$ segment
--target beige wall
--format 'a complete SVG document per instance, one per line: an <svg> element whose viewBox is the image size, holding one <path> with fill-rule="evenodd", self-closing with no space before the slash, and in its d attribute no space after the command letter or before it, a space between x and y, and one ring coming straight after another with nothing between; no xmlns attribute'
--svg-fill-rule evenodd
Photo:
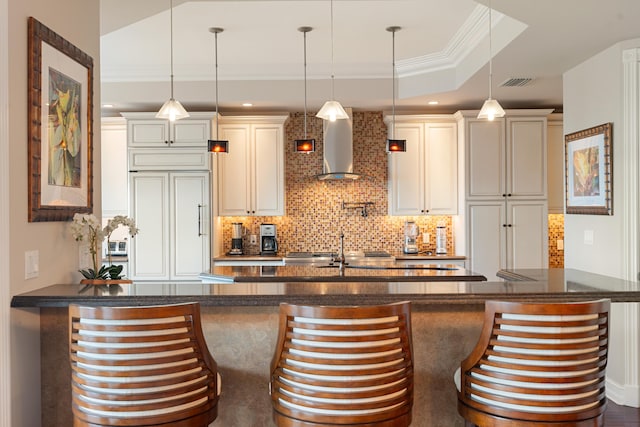
<svg viewBox="0 0 640 427"><path fill-rule="evenodd" d="M71 282L79 280L77 244L70 235L67 222L28 223L28 197L30 193L28 186L27 139L27 19L31 15L94 58L94 129L99 131L94 133L94 212L101 212L100 155L100 117L99 2L95 0L23 0L10 2L8 10L9 80L9 97L10 101L9 118L9 170L10 190L9 224L10 228L9 243L9 282L0 285L9 286L12 295L43 287L56 282ZM12 427L37 427L40 423L39 405L40 385L39 360L39 317L36 312L11 309L11 394ZM24 253L29 250L39 250L39 278L24 280Z"/></svg>

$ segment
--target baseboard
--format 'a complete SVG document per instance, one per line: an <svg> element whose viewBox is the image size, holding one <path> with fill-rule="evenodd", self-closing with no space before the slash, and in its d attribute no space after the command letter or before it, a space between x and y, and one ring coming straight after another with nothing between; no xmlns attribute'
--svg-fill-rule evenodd
<svg viewBox="0 0 640 427"><path fill-rule="evenodd" d="M617 404L631 407L640 408L640 389L636 386L629 386L621 385L607 378L606 383L606 394L608 398Z"/></svg>

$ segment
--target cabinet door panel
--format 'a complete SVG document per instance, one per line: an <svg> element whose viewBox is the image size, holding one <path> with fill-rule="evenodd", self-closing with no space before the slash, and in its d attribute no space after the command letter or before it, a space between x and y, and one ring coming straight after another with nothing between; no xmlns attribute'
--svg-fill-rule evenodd
<svg viewBox="0 0 640 427"><path fill-rule="evenodd" d="M254 155L252 159L254 175L252 181L254 186L253 192L252 214L264 216L276 216L284 214L282 200L284 200L284 170L283 147L280 147L282 139L280 127L260 127L253 128L254 146Z"/></svg>
<svg viewBox="0 0 640 427"><path fill-rule="evenodd" d="M131 243L131 279L136 280L156 280L169 279L169 185L168 173L156 172L158 173L144 172L130 174L131 215L135 220L140 231Z"/></svg>
<svg viewBox="0 0 640 427"><path fill-rule="evenodd" d="M458 197L457 186L457 153L456 126L453 122L449 124L427 124L425 134L425 169L425 199L429 213L437 215L452 214L457 214L457 201Z"/></svg>
<svg viewBox="0 0 640 427"><path fill-rule="evenodd" d="M468 220L468 254L469 270L485 275L488 280L495 280L497 271L503 268L506 253L505 226L506 222L505 211L505 203L501 201L494 202L477 202L468 204L467 210Z"/></svg>
<svg viewBox="0 0 640 427"><path fill-rule="evenodd" d="M127 166L127 142L126 127L124 122L118 125L106 124L103 122L101 133L101 164L104 165L101 169L102 183L102 217L107 218L117 215L128 215L128 196L127 192L122 190L127 188L128 171Z"/></svg>
<svg viewBox="0 0 640 427"><path fill-rule="evenodd" d="M173 124L172 146L192 146L203 147L207 146L207 142L211 134L211 125L209 120L181 120Z"/></svg>
<svg viewBox="0 0 640 427"><path fill-rule="evenodd" d="M171 226L171 238L172 279L196 279L200 273L208 269L209 238L208 227L209 216L208 195L208 173L171 173L171 202L172 207Z"/></svg>
<svg viewBox="0 0 640 427"><path fill-rule="evenodd" d="M169 125L167 121L163 120L129 120L127 126L128 140L129 146L136 147L155 147L168 146L170 138L169 137Z"/></svg>
<svg viewBox="0 0 640 427"><path fill-rule="evenodd" d="M471 199L483 199L501 197L505 192L505 159L504 121L500 118L492 121L470 119L466 128L468 133L466 150L468 171L467 178L467 197Z"/></svg>
<svg viewBox="0 0 640 427"><path fill-rule="evenodd" d="M223 155L217 156L218 172L218 195L219 211L220 215L235 216L244 216L248 214L249 199L249 188L250 177L248 168L250 135L248 127L244 126L220 126L221 138L229 141L229 152Z"/></svg>
<svg viewBox="0 0 640 427"><path fill-rule="evenodd" d="M536 201L514 201L507 203L509 222L507 241L508 245L507 255L508 253L507 267L516 269L521 268L548 268L548 220L546 202Z"/></svg>
<svg viewBox="0 0 640 427"><path fill-rule="evenodd" d="M513 197L529 198L545 198L547 193L546 164L546 118L514 118L507 120L509 145L508 150L509 161L507 174L509 178L508 191Z"/></svg>
<svg viewBox="0 0 640 427"><path fill-rule="evenodd" d="M547 185L548 205L549 213L556 214L560 214L564 213L564 201L565 197L564 186L564 146L563 125L563 121L549 121L547 129L547 160L548 178Z"/></svg>
<svg viewBox="0 0 640 427"><path fill-rule="evenodd" d="M389 154L388 159L390 165L389 190L391 197L389 201L389 210L391 215L418 215L423 213L424 208L424 155L423 151L424 129L424 124L404 124L395 126L395 139L406 139L406 152L400 152Z"/></svg>

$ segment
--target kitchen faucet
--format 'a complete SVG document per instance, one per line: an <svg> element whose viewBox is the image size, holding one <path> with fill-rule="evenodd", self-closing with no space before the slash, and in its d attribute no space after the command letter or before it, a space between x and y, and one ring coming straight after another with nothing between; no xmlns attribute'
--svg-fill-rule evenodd
<svg viewBox="0 0 640 427"><path fill-rule="evenodd" d="M344 251L344 233L341 233L340 237L340 241L339 250L337 256L332 259L332 263L337 262L340 269L341 270L343 269L346 264L345 260Z"/></svg>

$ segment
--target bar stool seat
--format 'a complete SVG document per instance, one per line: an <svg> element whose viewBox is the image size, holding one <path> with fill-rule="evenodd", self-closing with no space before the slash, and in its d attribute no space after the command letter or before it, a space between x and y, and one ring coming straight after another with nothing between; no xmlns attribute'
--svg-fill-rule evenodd
<svg viewBox="0 0 640 427"><path fill-rule="evenodd" d="M360 426L401 427L410 425L413 400L413 369L410 312L410 302L376 306L357 306L344 307L280 305L279 332L277 345L271 365L270 390L276 424L281 427L312 426Z"/></svg>
<svg viewBox="0 0 640 427"><path fill-rule="evenodd" d="M144 426L205 427L215 420L221 385L216 363L208 351L201 327L199 303L144 307L91 307L69 305L70 353L72 373L72 408L75 426Z"/></svg>
<svg viewBox="0 0 640 427"><path fill-rule="evenodd" d="M605 379L608 351L608 328L610 300L600 300L590 302L568 303L529 303L486 301L485 318L479 342L454 375L458 393L458 412L467 420L467 425L500 427L515 426L602 426L606 406Z"/></svg>

